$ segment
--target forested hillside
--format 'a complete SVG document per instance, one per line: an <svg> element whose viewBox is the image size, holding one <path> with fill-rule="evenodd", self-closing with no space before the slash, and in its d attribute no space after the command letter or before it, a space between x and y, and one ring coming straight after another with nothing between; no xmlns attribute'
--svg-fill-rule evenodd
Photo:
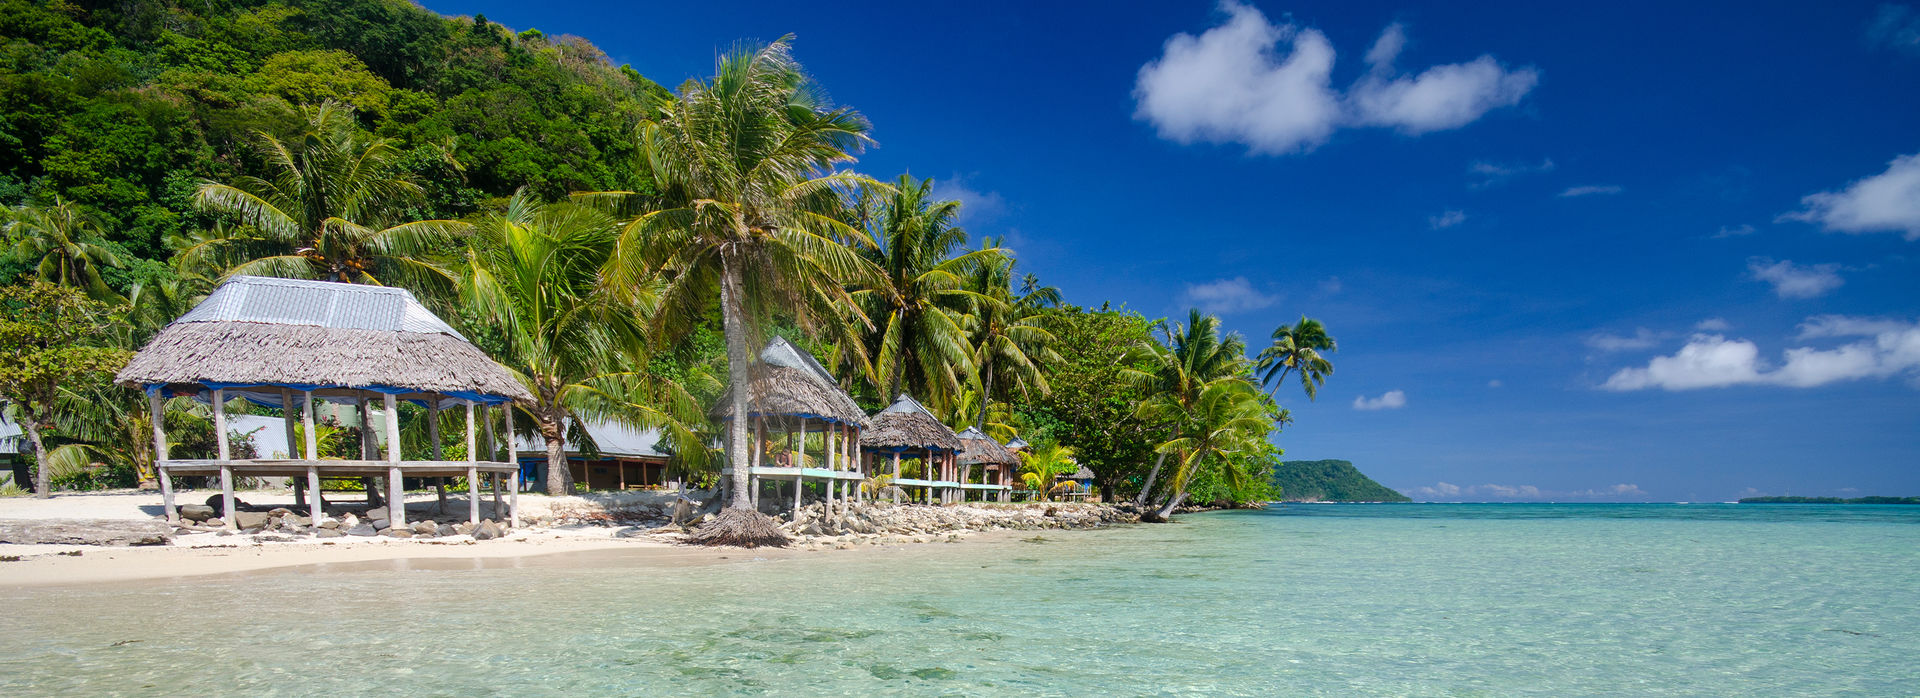
<svg viewBox="0 0 1920 698"><path fill-rule="evenodd" d="M108 283L124 293L136 279L167 275L168 246L215 222L190 201L198 183L266 174L252 143L256 131L291 138L307 125L298 108L331 99L352 107L361 126L404 150L403 166L427 191L416 218L455 219L475 213L488 198L506 197L522 186L547 199L573 192L645 189L634 162L633 126L668 92L627 66L612 67L598 48L580 38L511 31L482 17L446 19L402 0L217 0L201 3L0 1L0 205L65 199L102 218L106 244L133 259L125 268L104 269ZM19 273L16 265L0 270L0 284Z"/></svg>
<svg viewBox="0 0 1920 698"><path fill-rule="evenodd" d="M1283 461L1273 470L1272 482L1280 489L1283 501L1368 502L1407 502L1409 498L1376 482L1362 473L1349 462L1342 460L1317 460L1313 461Z"/></svg>

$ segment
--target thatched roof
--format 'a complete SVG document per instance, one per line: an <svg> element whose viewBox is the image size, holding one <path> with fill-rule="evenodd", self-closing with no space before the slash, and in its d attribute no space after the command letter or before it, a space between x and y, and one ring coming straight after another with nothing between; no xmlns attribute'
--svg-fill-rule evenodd
<svg viewBox="0 0 1920 698"><path fill-rule="evenodd" d="M1012 451L1017 452L1021 450L1030 448L1031 444L1022 438L1017 436L1005 444L1006 448Z"/></svg>
<svg viewBox="0 0 1920 698"><path fill-rule="evenodd" d="M299 389L344 388L394 390L443 394L471 399L532 399L529 393L513 376L419 303L409 291L396 288L315 281L239 276L229 279L192 310L166 327L119 372L117 382L134 387L186 384L229 386L284 386Z"/></svg>
<svg viewBox="0 0 1920 698"><path fill-rule="evenodd" d="M837 384L831 374L807 353L795 347L782 337L776 337L760 352L759 361L749 368L751 377L748 393L748 411L750 416L791 416L826 420L865 427L869 421L864 412ZM708 413L714 419L729 418L733 390L730 386Z"/></svg>
<svg viewBox="0 0 1920 698"><path fill-rule="evenodd" d="M873 417L871 425L861 436L860 443L862 447L885 451L894 450L928 449L946 451L959 451L962 445L959 437L910 396L903 394L894 403Z"/></svg>
<svg viewBox="0 0 1920 698"><path fill-rule="evenodd" d="M959 465L996 464L1017 465L1020 457L975 427L969 427L957 434L962 444L962 451L958 458Z"/></svg>

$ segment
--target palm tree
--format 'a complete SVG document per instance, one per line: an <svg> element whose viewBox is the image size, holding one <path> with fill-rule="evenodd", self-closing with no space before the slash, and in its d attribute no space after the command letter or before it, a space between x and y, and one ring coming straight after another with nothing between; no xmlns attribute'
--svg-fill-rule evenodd
<svg viewBox="0 0 1920 698"><path fill-rule="evenodd" d="M546 442L548 492L556 495L574 493L564 448L569 425L592 421L616 421L640 428L660 428L681 458L705 454L706 448L688 424L705 420L694 400L677 386L643 372L644 322L654 309L638 299L650 298L653 288L616 292L603 282L602 271L612 257L618 238L616 219L600 211L574 204L539 205L521 193L512 198L504 213L485 218L468 258L459 289L461 302L498 330L504 341L503 364L513 370L535 398L523 407Z"/></svg>
<svg viewBox="0 0 1920 698"><path fill-rule="evenodd" d="M1311 401L1315 398L1318 388L1333 371L1332 363L1323 355L1337 350L1337 342L1327 333L1321 321L1303 317L1295 325L1280 325L1272 334L1272 343L1259 354L1255 370L1264 385L1272 385L1269 395L1273 395L1291 372L1298 372L1303 390Z"/></svg>
<svg viewBox="0 0 1920 698"><path fill-rule="evenodd" d="M623 232L616 282L631 287L663 274L667 279L654 327L662 335L681 332L719 297L732 394L727 440L732 470L729 503L714 524L734 531L767 530L751 510L748 481L747 412L750 348L757 327L778 310L806 324L826 316L829 332L868 326L846 289L848 284L871 285L878 274L849 244L873 246L867 233L844 222L842 192L878 183L856 173L835 171L869 141L867 123L855 110L823 106L790 53L790 36L755 51L736 50L723 56L711 81L688 81L658 119L642 123L639 138L645 167L659 193L654 209L635 218ZM710 540L727 540L718 532Z"/></svg>
<svg viewBox="0 0 1920 698"><path fill-rule="evenodd" d="M1247 472L1226 462L1233 456L1256 448L1264 442L1274 423L1275 409L1251 382L1235 377L1229 377L1207 382L1192 405L1182 405L1172 401L1149 401L1144 418L1168 417L1183 425L1180 435L1156 447L1161 454L1176 454L1178 461L1169 483L1170 495L1155 513L1143 519L1164 521L1185 499L1188 485L1202 468L1221 464L1233 487L1242 489L1247 483L1239 481Z"/></svg>
<svg viewBox="0 0 1920 698"><path fill-rule="evenodd" d="M884 275L880 283L852 294L877 325L867 345L875 361L875 372L887 381L882 395L901 395L903 382L938 407L952 402L973 367L964 309L993 301L967 288L967 275L974 267L998 261L1003 252L994 246L951 256L965 245L968 233L954 225L960 202L932 200L932 179L916 181L904 174L875 206L878 214L871 217L882 246L869 255Z"/></svg>
<svg viewBox="0 0 1920 698"><path fill-rule="evenodd" d="M454 283L454 274L428 260L429 255L469 229L466 224L448 220L403 221L408 206L423 201L423 188L398 166L403 153L395 141L366 135L355 126L352 109L329 100L308 111L308 127L295 138L285 140L263 132L256 135L256 149L271 171L268 178L242 176L230 184L203 182L194 197L201 209L229 214L245 224L218 242L238 262L227 273L325 279L350 283L388 284L399 283L419 289L446 288Z"/></svg>
<svg viewBox="0 0 1920 698"><path fill-rule="evenodd" d="M19 205L13 208L4 227L8 251L13 257L33 266L36 277L49 283L81 289L92 299L105 302L121 300L119 294L107 286L101 275L101 267L125 267L125 262L118 254L98 242L104 235L99 218L56 195L52 206Z"/></svg>
<svg viewBox="0 0 1920 698"><path fill-rule="evenodd" d="M1218 318L1193 309L1186 324L1160 325L1162 341L1144 341L1136 350L1154 364L1151 372L1123 369L1122 377L1145 389L1151 397L1137 408L1136 414L1146 419L1147 415L1170 421L1169 441L1190 435L1183 416L1190 414L1209 385L1221 381L1245 381L1248 368L1244 343L1237 334L1220 335ZM1162 450L1135 500L1137 506L1146 506L1157 478L1171 452Z"/></svg>
<svg viewBox="0 0 1920 698"><path fill-rule="evenodd" d="M1019 454L1022 460L1022 481L1030 489L1036 492L1040 501L1047 501L1048 495L1056 489L1056 479L1074 474L1080 465L1073 459L1074 449L1049 439L1033 445Z"/></svg>
<svg viewBox="0 0 1920 698"><path fill-rule="evenodd" d="M969 277L969 288L979 297L972 310L971 359L978 371L981 387L974 427L986 430L988 407L997 396L1035 392L1044 395L1051 392L1042 369L1065 360L1050 347L1056 337L1044 327L1045 309L1058 304L1061 296L1056 288L1039 286L1036 277L1026 275L1021 293L1015 295L1011 287L1012 256L1004 254L996 258L984 258ZM989 239L983 243L981 252L999 248L998 241ZM1007 379L1003 386L996 381L1003 376Z"/></svg>

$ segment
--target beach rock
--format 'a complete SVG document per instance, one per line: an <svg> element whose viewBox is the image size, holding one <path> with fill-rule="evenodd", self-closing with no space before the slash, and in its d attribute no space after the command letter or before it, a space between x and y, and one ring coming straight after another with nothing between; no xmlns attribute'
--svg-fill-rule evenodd
<svg viewBox="0 0 1920 698"><path fill-rule="evenodd" d="M131 546L160 545L171 543L174 529L161 521L94 520L0 520L0 543Z"/></svg>
<svg viewBox="0 0 1920 698"><path fill-rule="evenodd" d="M414 534L419 535L433 536L438 533L438 525L432 521L420 521L412 524L412 530Z"/></svg>
<svg viewBox="0 0 1920 698"><path fill-rule="evenodd" d="M368 520L384 520L389 518L389 509L385 506L370 509L365 512L362 517Z"/></svg>
<svg viewBox="0 0 1920 698"><path fill-rule="evenodd" d="M265 527L270 519L269 514L257 512L239 511L234 513L234 520L237 526L244 530L248 530Z"/></svg>
<svg viewBox="0 0 1920 698"><path fill-rule="evenodd" d="M404 528L389 528L382 533L382 535L395 538L411 538L415 536L411 530Z"/></svg>
<svg viewBox="0 0 1920 698"><path fill-rule="evenodd" d="M453 526L445 524L441 524L437 526L436 535L441 536L448 536L457 535L457 529Z"/></svg>
<svg viewBox="0 0 1920 698"><path fill-rule="evenodd" d="M212 518L202 522L205 527L222 528L225 526L225 521L220 518Z"/></svg>
<svg viewBox="0 0 1920 698"><path fill-rule="evenodd" d="M179 507L178 511L181 518L187 520L198 522L204 521L214 517L215 511L213 507L195 504L190 504Z"/></svg>
<svg viewBox="0 0 1920 698"><path fill-rule="evenodd" d="M340 526L343 528L351 528L359 523L359 519L353 513L343 514L340 520Z"/></svg>
<svg viewBox="0 0 1920 698"><path fill-rule="evenodd" d="M270 516L283 516L292 514L293 512L289 509L282 507L277 507L267 512Z"/></svg>
<svg viewBox="0 0 1920 698"><path fill-rule="evenodd" d="M347 535L334 528L321 528L316 530L315 534L316 538L339 538Z"/></svg>
<svg viewBox="0 0 1920 698"><path fill-rule="evenodd" d="M454 528L457 534L462 535L470 534L476 526L470 522L464 522L464 521L454 525Z"/></svg>
<svg viewBox="0 0 1920 698"><path fill-rule="evenodd" d="M351 527L346 531L347 535L356 536L368 537L377 535L377 530L372 526L364 523Z"/></svg>
<svg viewBox="0 0 1920 698"><path fill-rule="evenodd" d="M479 527L475 529L472 535L477 540L488 540L498 538L502 536L504 532L498 524L490 520L483 520Z"/></svg>
<svg viewBox="0 0 1920 698"><path fill-rule="evenodd" d="M336 529L341 527L341 522L334 520L327 520L320 523L319 527L323 529Z"/></svg>
<svg viewBox="0 0 1920 698"><path fill-rule="evenodd" d="M391 528L391 522L383 517L381 518L371 519L371 526L377 530L386 530Z"/></svg>

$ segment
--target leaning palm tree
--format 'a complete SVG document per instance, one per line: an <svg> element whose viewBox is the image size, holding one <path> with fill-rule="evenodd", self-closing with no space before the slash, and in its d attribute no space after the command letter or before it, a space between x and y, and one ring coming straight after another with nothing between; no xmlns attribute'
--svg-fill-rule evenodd
<svg viewBox="0 0 1920 698"><path fill-rule="evenodd" d="M1176 455L1176 467L1168 479L1169 495L1157 510L1142 518L1163 521L1183 503L1193 477L1206 467L1226 465L1229 459L1264 442L1274 423L1274 407L1251 382L1235 377L1216 380L1206 384L1192 404L1182 405L1172 401L1149 401L1141 416L1148 419L1168 417L1184 425L1180 435L1157 446L1157 452ZM1245 471L1228 466L1224 472L1231 479L1245 476ZM1245 482L1232 482L1234 488L1244 487Z"/></svg>
<svg viewBox="0 0 1920 698"><path fill-rule="evenodd" d="M642 123L638 134L645 167L658 193L652 209L636 217L623 231L614 281L625 288L667 279L653 331L666 336L685 331L719 297L732 399L726 442L732 469L727 506L696 540L717 543L784 543L785 536L750 508L747 459L749 352L757 331L776 311L810 326L827 317L829 333L867 327L846 287L874 284L875 270L850 245L873 246L871 236L846 222L843 194L854 188L879 184L862 175L835 170L869 142L867 122L855 110L825 107L791 55L788 37L754 51L736 50L721 57L711 81L688 81L657 119Z"/></svg>
<svg viewBox="0 0 1920 698"><path fill-rule="evenodd" d="M1269 395L1274 394L1290 373L1298 372L1303 390L1310 400L1315 399L1318 388L1333 371L1333 365L1324 355L1337 349L1336 341L1329 335L1320 321L1303 316L1295 325L1282 325L1273 331L1271 344L1259 354L1255 370L1264 385L1272 385Z"/></svg>
<svg viewBox="0 0 1920 698"><path fill-rule="evenodd" d="M986 430L989 405L998 397L1009 395L1048 394L1050 390L1043 368L1065 361L1052 347L1056 337L1045 327L1045 310L1060 302L1058 289L1038 285L1032 274L1026 277L1022 291L1016 295L1011 287L1013 259L1008 253L995 257L984 258L969 275L968 286L979 298L972 306L971 359L977 370L981 387L974 427ZM989 239L982 244L982 251L999 248L998 241Z"/></svg>
<svg viewBox="0 0 1920 698"><path fill-rule="evenodd" d="M1151 396L1136 409L1137 416L1151 415L1170 424L1169 441L1186 436L1189 429L1183 416L1189 414L1209 385L1222 380L1245 381L1248 368L1244 343L1237 334L1220 335L1219 318L1191 309L1187 324L1161 325L1161 341L1145 340L1135 351L1153 364L1150 371L1123 369L1121 377L1146 391ZM1170 452L1162 450L1135 500L1137 506L1146 506Z"/></svg>
<svg viewBox="0 0 1920 698"><path fill-rule="evenodd" d="M876 326L867 343L875 362L875 372L886 380L882 395L901 395L903 383L909 386L905 391L924 396L937 406L949 404L973 369L965 310L975 305L993 301L967 288L966 277L973 268L997 260L1003 252L991 246L954 256L955 251L964 249L968 234L955 224L961 203L932 199L932 179L916 181L903 174L875 205L877 214L869 216L882 246L869 255L882 272L882 282L852 293Z"/></svg>
<svg viewBox="0 0 1920 698"><path fill-rule="evenodd" d="M464 223L448 220L405 220L408 206L422 202L424 189L399 166L404 153L395 141L366 135L356 127L351 108L329 100L309 110L307 128L291 140L261 132L256 135L256 149L272 173L266 178L243 176L228 184L205 181L195 193L196 204L204 210L229 214L243 224L218 243L233 264L227 273L322 279L351 283L402 284L421 289L450 288L454 274L429 260L432 253L469 229Z"/></svg>
<svg viewBox="0 0 1920 698"><path fill-rule="evenodd" d="M639 428L660 428L679 458L701 460L707 449L690 424L705 420L696 402L681 387L644 372L644 321L655 310L646 302L654 288L615 290L604 283L603 273L618 240L617 221L601 211L574 204L539 205L521 193L511 199L505 213L485 218L470 249L459 287L461 303L499 331L505 348L500 359L526 386L535 399L523 407L546 442L548 492L555 495L574 493L564 450L569 426L590 421L613 421Z"/></svg>
<svg viewBox="0 0 1920 698"><path fill-rule="evenodd" d="M120 295L106 284L101 274L101 267L123 267L126 263L119 255L99 242L104 235L99 218L56 195L51 206L19 205L9 211L4 228L7 251L14 258L31 266L37 279L57 285L78 288L94 300L112 302L120 300Z"/></svg>

